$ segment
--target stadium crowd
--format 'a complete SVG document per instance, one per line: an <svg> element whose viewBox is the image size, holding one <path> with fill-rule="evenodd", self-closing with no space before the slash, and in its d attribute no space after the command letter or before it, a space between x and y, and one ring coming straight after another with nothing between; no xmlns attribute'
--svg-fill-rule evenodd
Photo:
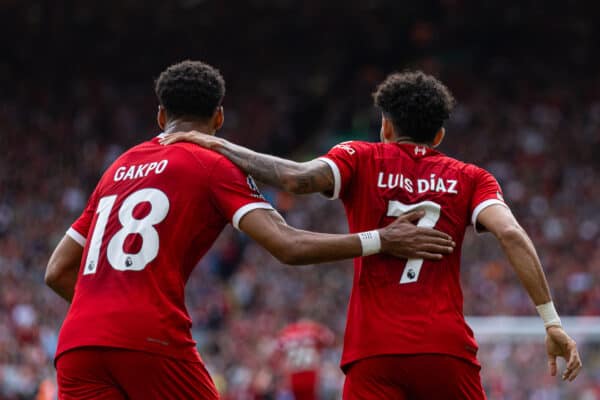
<svg viewBox="0 0 600 400"><path fill-rule="evenodd" d="M600 185L598 149L600 144L600 79L597 74L577 76L531 55L515 64L514 58L494 58L477 68L473 66L487 57L489 52L458 47L459 62L446 55L430 55L446 32L464 23L456 20L462 1L446 1L444 24L412 24L405 34L412 61L408 64L397 55L384 61L381 57L391 51L384 42L364 57L361 42L358 49L334 45L347 39L341 34L324 38L324 47L306 68L292 65L312 44L296 41L298 55L282 44L270 54L260 53L274 64L271 69L251 59L243 72L238 70L245 53L229 59L226 51L182 52L168 53L174 57L204 58L220 68L228 81L224 137L255 148L304 160L321 154L337 142L350 139L378 140L379 114L372 106L369 94L390 69L415 66L442 77L460 102L447 128L447 137L440 149L447 154L486 167L500 180L506 199L538 248L560 315L600 315ZM111 80L110 61L100 60L104 70L95 76L92 62L86 59L80 73L69 70L58 72L61 62L50 75L28 80L29 69L18 70L26 55L12 53L13 66L3 61L0 68L10 79L0 97L0 399L52 399L54 370L52 362L59 328L68 305L42 283L50 251L84 207L88 195L106 166L128 146L159 133L154 122L155 101L150 77L171 61L136 62L142 77L131 81L131 66L117 66L119 77ZM287 323L306 316L323 323L336 333L336 344L324 352L322 386L323 399L338 399L343 377L339 365L347 302L352 280L351 262L301 267L283 266L255 244L229 227L197 267L187 286L188 308L194 322L193 331L201 353L225 400L292 399L275 361L277 331ZM563 384L548 374L542 341L486 343L480 349L483 382L490 399L600 399L600 344L578 337L585 369L573 384ZM492 237L469 234L463 246L463 282L466 315L531 315L535 310ZM347 230L341 205L318 196L292 197L265 187L263 192L293 226L325 232L343 232ZM102 51L115 53L124 24L115 13L107 16L113 30ZM368 18L358 24L358 35L376 37L384 31ZM24 16L33 20L24 34L36 50L36 14L32 11ZM576 64L591 47L589 40L578 43L569 63ZM302 12L322 26L328 21L314 12L315 2L308 1ZM259 31L248 38L254 45L272 33ZM279 5L275 14L285 12L288 1L262 3ZM56 30L59 39L67 33L52 24L44 29ZM165 33L173 29L154 21ZM203 2L188 1L192 8Z"/></svg>

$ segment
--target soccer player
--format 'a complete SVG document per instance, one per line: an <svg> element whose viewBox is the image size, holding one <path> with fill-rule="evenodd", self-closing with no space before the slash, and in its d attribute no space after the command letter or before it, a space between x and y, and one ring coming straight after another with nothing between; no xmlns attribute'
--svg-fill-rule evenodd
<svg viewBox="0 0 600 400"><path fill-rule="evenodd" d="M283 328L279 334L279 347L283 355L284 372L288 378L289 384L295 400L316 400L318 396L318 389L321 350L334 343L334 333L325 326L309 319L302 320L292 323Z"/></svg>
<svg viewBox="0 0 600 400"><path fill-rule="evenodd" d="M292 229L260 194L253 181L223 156L190 144L165 147L160 145L157 137L129 149L108 168L93 192L84 211L67 232L49 259L45 280L48 285L71 304L60 332L56 357L57 377L60 399L198 399L209 400L219 398L216 389L200 358L190 332L191 322L184 305L184 288L192 270L228 222L246 233L284 263L299 264L322 262L381 252L401 257L420 256L435 260L452 251L452 241L447 234L414 226L411 220L422 216L415 214L401 218L375 233L340 235L320 234ZM225 82L217 70L201 62L186 61L169 67L158 78L155 89L160 104L157 117L158 124L165 133L193 129L213 133L222 127L224 116L221 104L225 91Z"/></svg>
<svg viewBox="0 0 600 400"><path fill-rule="evenodd" d="M479 167L453 159L435 150L445 136L444 122L449 118L455 100L448 89L433 77L419 71L391 74L377 89L373 97L382 114L380 143L353 141L339 144L323 157L304 163L299 163L255 152L216 137L195 132L180 133L163 139L163 145L187 139L224 155L258 180L294 193L322 192L334 199L341 199L345 207L351 233L378 228L404 212L418 209L426 212L417 225L437 228L451 235L460 250L467 225L471 224L479 231L489 231L495 236L543 319L547 334L546 344L552 376L557 373L556 357L563 357L568 361L562 378L571 381L578 375L581 363L575 343L564 331L552 301L544 273L532 242L518 223L503 199L501 188L491 174ZM341 365L346 375L343 399L485 399L479 374L480 366L476 357L478 346L463 316L463 298L459 279L460 251L456 251L437 264L417 257L403 261L383 255L356 258Z"/></svg>

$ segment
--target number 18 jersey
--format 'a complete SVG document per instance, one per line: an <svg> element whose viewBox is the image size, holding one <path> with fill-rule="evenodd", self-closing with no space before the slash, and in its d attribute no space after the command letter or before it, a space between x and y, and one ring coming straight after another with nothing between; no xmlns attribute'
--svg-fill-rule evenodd
<svg viewBox="0 0 600 400"><path fill-rule="evenodd" d="M354 233L383 227L405 212L415 209L425 210L425 216L418 222L419 226L432 227L451 235L457 245L453 253L439 261L403 260L384 255L375 255L355 259L353 287L350 300L342 361L342 368L355 361L376 355L437 353L460 357L478 365L476 357L477 345L472 331L465 322L463 314L463 297L460 285L460 267L461 247L466 227L475 222L480 211L493 204L504 204L500 187L491 174L471 164L466 164L427 147L413 144L385 143L371 143L354 141L339 144L321 159L331 166L334 177L333 198L340 198L345 206L350 231Z"/></svg>
<svg viewBox="0 0 600 400"><path fill-rule="evenodd" d="M188 143L161 146L156 138L132 148L119 157L106 171L90 198L86 208L66 234L84 247L74 298L60 332L56 358L69 349L88 346L102 346L144 351L186 360L200 361L190 330L192 324L184 303L184 287L193 269L229 221L236 227L246 213L257 208L272 209L271 205L264 200L253 181L221 155Z"/></svg>

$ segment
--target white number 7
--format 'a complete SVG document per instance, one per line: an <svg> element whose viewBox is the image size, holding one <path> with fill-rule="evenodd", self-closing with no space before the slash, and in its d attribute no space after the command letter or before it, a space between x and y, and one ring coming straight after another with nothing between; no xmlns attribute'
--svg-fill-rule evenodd
<svg viewBox="0 0 600 400"><path fill-rule="evenodd" d="M388 203L387 217L397 217L405 213L416 210L421 210L425 212L425 216L418 221L417 226L428 228L433 228L440 218L441 206L435 202L429 201L425 201L409 205L404 204L398 201L392 200ZM399 283L404 284L417 282L424 259L409 259L406 263L404 270Z"/></svg>

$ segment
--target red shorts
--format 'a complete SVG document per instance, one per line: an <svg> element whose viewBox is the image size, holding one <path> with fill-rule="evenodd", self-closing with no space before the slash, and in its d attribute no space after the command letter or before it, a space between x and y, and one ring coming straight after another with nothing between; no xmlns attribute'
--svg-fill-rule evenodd
<svg viewBox="0 0 600 400"><path fill-rule="evenodd" d="M220 398L210 376L202 363L177 360L149 353L124 349L97 347L73 349L61 355L56 363L59 400L84 400L88 399L101 400L116 400L187 399L214 400Z"/></svg>
<svg viewBox="0 0 600 400"><path fill-rule="evenodd" d="M295 400L317 400L317 383L318 379L317 375L317 371L313 370L309 370L307 371L295 372L290 375L290 384L292 392Z"/></svg>
<svg viewBox="0 0 600 400"><path fill-rule="evenodd" d="M482 400L486 399L479 374L480 368L462 359L450 356L438 354L424 354L420 355L401 355L379 356L360 360L352 364L347 368L343 396L344 400L445 400L459 399L464 400Z"/></svg>

